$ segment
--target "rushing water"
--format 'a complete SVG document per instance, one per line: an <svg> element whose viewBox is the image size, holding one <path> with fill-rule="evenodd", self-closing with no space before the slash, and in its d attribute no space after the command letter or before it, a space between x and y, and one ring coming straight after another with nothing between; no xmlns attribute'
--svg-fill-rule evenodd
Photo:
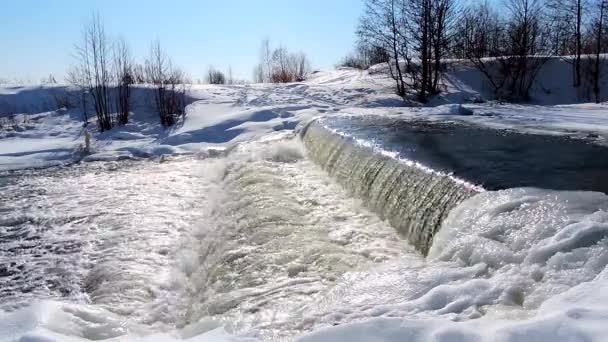
<svg viewBox="0 0 608 342"><path fill-rule="evenodd" d="M434 235L451 209L466 198L479 191L475 186L453 177L449 174L436 171L413 160L400 161L392 156L382 154L370 147L356 143L353 139L338 134L315 120L303 130L302 137L310 152L311 157L341 184L352 192L354 196L362 198L368 207L387 220L418 249L425 255L431 246Z"/></svg>
<svg viewBox="0 0 608 342"><path fill-rule="evenodd" d="M303 158L303 150L297 139L240 145L228 155L214 158L183 158L165 161L129 161L106 163L87 163L70 167L20 171L3 175L0 189L1 235L0 308L9 312L45 299L103 309L121 328L91 328L91 321L78 329L80 336L95 339L117 336L130 331L164 331L187 325L209 317L222 321L236 333L254 329L258 337L275 338L297 334L303 326L286 326L286 320L303 314L298 312L336 282L344 272L413 252L391 227L366 210L330 180L311 162ZM79 315L78 321L88 321Z"/></svg>
<svg viewBox="0 0 608 342"><path fill-rule="evenodd" d="M184 160L167 163L148 162L91 163L72 167L17 172L3 177L5 183L0 189L0 210L3 214L0 222L1 250L0 304L3 309L14 309L40 299L55 298L81 303L95 303L122 315L129 315L137 321L174 320L168 304L174 296L168 283L174 257L181 238L190 234L192 229L203 217L205 200L213 186L204 177L207 171L205 165L194 160ZM155 318L150 318L150 304L156 308Z"/></svg>

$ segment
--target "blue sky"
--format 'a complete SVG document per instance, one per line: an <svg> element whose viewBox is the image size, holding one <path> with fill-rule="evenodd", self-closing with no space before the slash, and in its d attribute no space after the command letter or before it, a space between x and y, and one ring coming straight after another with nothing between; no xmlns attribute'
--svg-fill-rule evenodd
<svg viewBox="0 0 608 342"><path fill-rule="evenodd" d="M352 49L355 40L354 31L363 7L361 0L166 0L19 0L15 1L3 1L0 13L0 78L17 78L23 80L37 81L51 73L62 79L67 66L73 62L71 55L74 43L79 37L82 27L94 11L101 15L108 34L115 37L122 36L128 41L136 58L141 61L146 55L151 41L158 38L176 63L188 71L193 79L201 78L210 64L224 71L231 65L235 76L250 79L253 66L258 60L260 41L268 36L272 45L283 44L291 50L307 52L315 68L330 68L344 55Z"/></svg>

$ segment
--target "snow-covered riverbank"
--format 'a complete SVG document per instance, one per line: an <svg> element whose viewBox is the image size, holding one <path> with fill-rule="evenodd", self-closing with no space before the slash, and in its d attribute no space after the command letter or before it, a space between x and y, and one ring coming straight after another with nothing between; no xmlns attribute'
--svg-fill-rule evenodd
<svg viewBox="0 0 608 342"><path fill-rule="evenodd" d="M167 130L160 129L145 88L135 89L135 108L129 124L101 134L96 132L94 121L87 130L94 135L90 153L84 160L111 160L169 155L196 154L210 147L223 148L228 145L258 138L275 131L290 131L300 122L322 115L342 114L353 115L384 115L408 118L421 118L435 120L457 120L499 128L513 129L535 133L568 135L595 139L599 143L605 144L608 136L608 124L605 118L606 104L578 104L547 106L488 103L465 103L464 108L459 104L445 104L434 107L403 107L403 101L392 93L392 81L381 74L370 74L358 70L344 69L314 74L309 81L285 85L267 84L219 86L207 85L191 85L187 94L191 100L185 119L176 126ZM78 151L84 142L80 111L76 108L68 111L54 109L54 97L57 92L71 91L69 87L29 87L0 88L0 116L3 126L0 130L0 170L66 164L82 158ZM477 91L462 84L454 85L449 82L448 94L457 94L460 101L479 96Z"/></svg>

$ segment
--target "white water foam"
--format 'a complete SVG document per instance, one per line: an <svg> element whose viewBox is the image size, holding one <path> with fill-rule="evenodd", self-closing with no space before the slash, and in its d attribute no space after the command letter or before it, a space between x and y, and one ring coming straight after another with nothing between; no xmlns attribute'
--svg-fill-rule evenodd
<svg viewBox="0 0 608 342"><path fill-rule="evenodd" d="M317 314L316 319L340 327L329 327L305 337L303 341L494 341L603 341L608 330L604 323L608 315L607 293L608 275L606 268L608 261L608 198L605 194L589 192L563 192L535 189L521 188L494 192L484 192L466 201L451 212L437 236L426 261L417 263L406 259L390 261L380 268L344 276L348 281L335 287L330 294L330 303L323 306L322 314Z"/></svg>
<svg viewBox="0 0 608 342"><path fill-rule="evenodd" d="M301 327L289 327L291 317L302 316L301 309L334 284L347 271L371 266L411 251L390 226L371 214L326 177L324 173L303 157L303 148L296 139L284 139L282 135L261 142L244 144L232 149L228 156L198 160L189 158L158 163L146 163L89 170L67 171L57 177L33 174L10 189L45 189L44 200L19 209L20 194L6 210L20 216L34 213L46 222L45 233L40 239L60 245L68 237L88 247L72 251L73 258L82 262L72 267L75 289L65 296L49 290L21 293L18 281L12 296L6 298L6 309L23 308L4 315L0 333L10 341L25 336L55 340L74 338L95 340L113 338L129 340L168 331L172 338L195 337L222 324L231 332L268 339L290 338L301 332ZM65 235L62 224L48 220L47 210L56 210L69 218L77 213L84 219L72 225L71 235ZM43 273L47 264L39 263L29 274ZM44 260L60 260L65 255L46 253ZM177 213L176 222L172 224L170 213ZM51 299L36 304L39 299Z"/></svg>

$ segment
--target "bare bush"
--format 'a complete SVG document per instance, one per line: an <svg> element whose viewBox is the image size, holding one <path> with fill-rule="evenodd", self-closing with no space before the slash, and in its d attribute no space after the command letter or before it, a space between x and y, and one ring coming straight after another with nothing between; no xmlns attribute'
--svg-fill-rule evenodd
<svg viewBox="0 0 608 342"><path fill-rule="evenodd" d="M224 74L220 71L215 69L211 66L210 66L207 73L206 78L207 83L210 84L226 84L226 78Z"/></svg>
<svg viewBox="0 0 608 342"><path fill-rule="evenodd" d="M146 83L146 79L145 70L144 66L138 63L134 63L132 66L132 74L133 80L135 84L142 84Z"/></svg>
<svg viewBox="0 0 608 342"><path fill-rule="evenodd" d="M186 91L184 83L184 73L178 68L174 67L171 61L162 48L158 40L151 44L149 59L146 60L145 67L145 72L147 81L155 86L155 100L156 108L159 114L161 124L165 127L173 126L179 117L185 114L185 95Z"/></svg>
<svg viewBox="0 0 608 342"><path fill-rule="evenodd" d="M53 74L49 74L49 76L41 80L41 84L57 84L57 81Z"/></svg>
<svg viewBox="0 0 608 342"><path fill-rule="evenodd" d="M72 109L73 107L73 103L70 97L70 94L64 89L53 89L52 91L52 95L55 103L55 107L58 109Z"/></svg>
<svg viewBox="0 0 608 342"><path fill-rule="evenodd" d="M390 61L390 56L385 48L378 46L369 46L362 42L357 45L356 51L344 57L338 64L338 66L345 67L349 67L364 70L368 69L370 66L383 63L386 63Z"/></svg>
<svg viewBox="0 0 608 342"><path fill-rule="evenodd" d="M259 64L255 66L253 74L254 80L259 83L267 82L276 83L284 83L304 81L310 72L310 63L307 57L304 53L290 53L285 47L281 46L274 49L270 49L269 40L263 40L262 47L261 60Z"/></svg>

